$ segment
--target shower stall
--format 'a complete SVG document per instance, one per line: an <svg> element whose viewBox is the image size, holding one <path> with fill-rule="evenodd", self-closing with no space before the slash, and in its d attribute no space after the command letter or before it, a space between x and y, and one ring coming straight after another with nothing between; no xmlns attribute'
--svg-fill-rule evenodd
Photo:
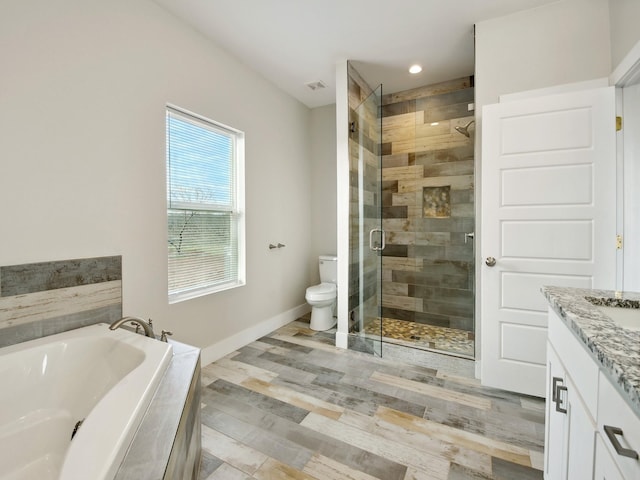
<svg viewBox="0 0 640 480"><path fill-rule="evenodd" d="M383 95L382 86L371 89L350 63L348 67L350 189L349 248L349 347L383 355L385 344L439 352L466 358L474 358L474 212L474 110L473 77L466 77L410 90Z"/></svg>

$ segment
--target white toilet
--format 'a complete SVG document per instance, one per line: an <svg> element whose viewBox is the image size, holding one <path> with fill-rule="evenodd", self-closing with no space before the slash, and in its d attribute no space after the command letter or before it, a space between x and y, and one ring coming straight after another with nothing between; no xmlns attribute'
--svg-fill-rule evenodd
<svg viewBox="0 0 640 480"><path fill-rule="evenodd" d="M323 331L332 328L336 323L334 316L337 294L337 257L334 255L321 255L319 258L319 270L321 283L307 288L305 298L308 304L312 306L312 310L310 326L311 330Z"/></svg>

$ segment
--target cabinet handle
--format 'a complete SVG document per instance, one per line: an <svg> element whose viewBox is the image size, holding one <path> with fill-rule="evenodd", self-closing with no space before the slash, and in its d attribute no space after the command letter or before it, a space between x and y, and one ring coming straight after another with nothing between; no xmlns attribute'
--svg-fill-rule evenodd
<svg viewBox="0 0 640 480"><path fill-rule="evenodd" d="M558 383L563 383L563 379L560 377L553 377L552 384L552 401L555 402L557 401L557 393Z"/></svg>
<svg viewBox="0 0 640 480"><path fill-rule="evenodd" d="M621 428L605 425L604 426L604 430L606 434L618 455L628 457L636 460L639 458L638 454L635 450L624 448L619 442L616 435L623 436L623 432Z"/></svg>
<svg viewBox="0 0 640 480"><path fill-rule="evenodd" d="M567 413L567 409L561 407L562 401L561 393L562 391L567 392L568 390L566 386L558 385L556 389L556 396L555 403L556 405L555 410L560 413L566 414Z"/></svg>

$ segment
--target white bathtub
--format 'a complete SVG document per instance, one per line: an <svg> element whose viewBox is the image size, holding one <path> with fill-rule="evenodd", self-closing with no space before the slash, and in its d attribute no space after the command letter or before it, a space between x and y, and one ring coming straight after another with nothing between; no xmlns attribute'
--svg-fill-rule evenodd
<svg viewBox="0 0 640 480"><path fill-rule="evenodd" d="M171 345L120 329L111 332L106 324L98 324L0 349L0 479L20 480L35 479L93 480L112 479L116 472L172 356ZM75 425L83 420L72 439Z"/></svg>

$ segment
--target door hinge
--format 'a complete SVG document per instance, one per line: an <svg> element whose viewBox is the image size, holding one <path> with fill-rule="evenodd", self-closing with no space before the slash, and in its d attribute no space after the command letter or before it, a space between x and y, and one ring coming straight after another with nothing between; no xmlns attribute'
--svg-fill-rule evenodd
<svg viewBox="0 0 640 480"><path fill-rule="evenodd" d="M620 250L623 248L623 239L622 235L616 235L616 247L619 251Z"/></svg>
<svg viewBox="0 0 640 480"><path fill-rule="evenodd" d="M616 131L618 131L622 130L622 117L620 116L616 116Z"/></svg>

